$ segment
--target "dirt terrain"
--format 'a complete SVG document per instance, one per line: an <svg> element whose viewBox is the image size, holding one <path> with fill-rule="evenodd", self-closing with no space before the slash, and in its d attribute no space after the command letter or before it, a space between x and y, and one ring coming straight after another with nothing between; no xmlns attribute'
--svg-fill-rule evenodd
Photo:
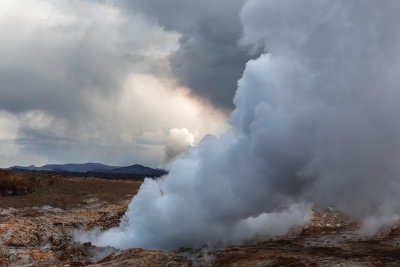
<svg viewBox="0 0 400 267"><path fill-rule="evenodd" d="M251 241L245 245L213 250L205 247L201 249L185 248L169 252L138 249L119 250L110 247L102 248L96 247L89 243L80 244L73 241L73 234L77 229L90 230L96 227L107 229L118 225L122 218L132 197L140 187L141 181L100 179L96 178L69 178L53 175L39 175L0 170L0 266L400 266L400 231L398 226L388 229L377 236L365 238L357 235L358 224L350 221L335 209L315 210L313 219L304 228L294 229L292 233L283 237L269 239L265 238Z"/></svg>

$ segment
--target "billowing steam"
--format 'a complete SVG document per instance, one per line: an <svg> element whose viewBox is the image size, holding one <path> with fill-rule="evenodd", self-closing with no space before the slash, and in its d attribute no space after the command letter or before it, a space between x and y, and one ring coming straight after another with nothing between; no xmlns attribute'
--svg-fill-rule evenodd
<svg viewBox="0 0 400 267"><path fill-rule="evenodd" d="M170 130L169 135L167 139L167 143L164 149L164 158L161 167L165 167L165 165L171 162L179 157L184 155L186 153L189 146L194 146L195 138L193 134L189 130L185 128L180 129L174 128Z"/></svg>
<svg viewBox="0 0 400 267"><path fill-rule="evenodd" d="M110 245L118 247L171 248L182 246L194 246L222 244L241 241L257 235L275 235L284 233L294 225L304 223L310 216L310 202L323 207L335 206L353 218L363 222L362 232L371 234L384 224L392 224L400 210L400 84L399 80L400 62L400 2L396 0L379 1L327 0L312 1L250 0L243 7L241 16L245 34L242 43L260 46L261 41L267 51L257 59L248 62L234 100L236 107L230 118L233 129L217 141L212 135L204 138L197 149L190 148L185 157L174 162L169 175L159 180L146 179L126 214L128 220L119 227L102 233L92 240L96 245Z"/></svg>

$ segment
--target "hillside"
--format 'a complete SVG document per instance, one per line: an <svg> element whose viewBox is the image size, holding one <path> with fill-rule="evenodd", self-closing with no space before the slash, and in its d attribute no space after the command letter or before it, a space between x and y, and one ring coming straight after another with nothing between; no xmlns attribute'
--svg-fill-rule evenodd
<svg viewBox="0 0 400 267"><path fill-rule="evenodd" d="M31 173L42 174L57 174L65 176L78 177L90 177L113 178L121 178L142 179L146 177L155 178L167 174L167 171L162 169L155 169L137 164L122 167L116 166L111 166L103 164L97 163L87 163L81 164L74 163L70 164L50 164L39 167L33 165L24 167L25 166L13 166L5 170L13 170Z"/></svg>

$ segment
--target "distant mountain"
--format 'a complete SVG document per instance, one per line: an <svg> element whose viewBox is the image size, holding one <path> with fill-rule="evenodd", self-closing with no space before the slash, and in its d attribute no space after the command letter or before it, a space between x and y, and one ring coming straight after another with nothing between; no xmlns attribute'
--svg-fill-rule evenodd
<svg viewBox="0 0 400 267"><path fill-rule="evenodd" d="M155 169L137 164L132 165L123 167L117 166L111 166L98 163L88 163L80 164L74 163L72 164L50 164L39 167L32 165L26 167L22 166L14 166L7 169L10 170L18 170L28 172L56 173L71 174L75 175L86 174L83 176L91 176L89 175L105 177L104 176L116 177L120 177L125 175L132 176L145 177L147 176L152 177L156 177L161 176L167 173L167 171L160 169Z"/></svg>
<svg viewBox="0 0 400 267"><path fill-rule="evenodd" d="M78 164L75 163L71 164L50 164L39 167L37 167L33 165L27 167L19 166L15 166L8 168L12 170L19 169L27 170L46 171L58 171L56 170L71 172L79 172L100 171L106 171L118 168L117 166L110 166L98 163L90 163Z"/></svg>
<svg viewBox="0 0 400 267"><path fill-rule="evenodd" d="M98 163L86 163L84 164L53 164L45 165L41 167L40 168L39 166L37 170L51 170L49 171L59 170L73 172L80 172L101 171L106 171L111 170L118 167L114 166L110 166Z"/></svg>
<svg viewBox="0 0 400 267"><path fill-rule="evenodd" d="M36 166L32 165L26 167L22 166L15 165L17 166L13 166L9 168L4 169L7 170L16 170L14 169L23 170L36 170L37 168Z"/></svg>
<svg viewBox="0 0 400 267"><path fill-rule="evenodd" d="M115 168L107 172L118 173L133 173L145 175L156 175L160 173L160 171L164 171L165 172L164 170L156 169L154 169L137 164L135 164L131 166Z"/></svg>

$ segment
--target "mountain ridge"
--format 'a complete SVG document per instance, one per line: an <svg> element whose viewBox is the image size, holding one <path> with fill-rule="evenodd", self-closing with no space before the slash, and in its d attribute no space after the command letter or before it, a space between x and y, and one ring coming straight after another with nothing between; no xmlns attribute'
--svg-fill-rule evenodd
<svg viewBox="0 0 400 267"><path fill-rule="evenodd" d="M135 164L127 166L112 166L99 163L93 163L78 163L56 164L49 164L38 167L34 165L26 166L20 166L16 165L5 169L6 170L13 170L29 172L54 172L91 174L91 173L112 174L119 174L149 176L154 177L161 176L167 173L165 170L156 168L156 169L145 166L139 164Z"/></svg>

